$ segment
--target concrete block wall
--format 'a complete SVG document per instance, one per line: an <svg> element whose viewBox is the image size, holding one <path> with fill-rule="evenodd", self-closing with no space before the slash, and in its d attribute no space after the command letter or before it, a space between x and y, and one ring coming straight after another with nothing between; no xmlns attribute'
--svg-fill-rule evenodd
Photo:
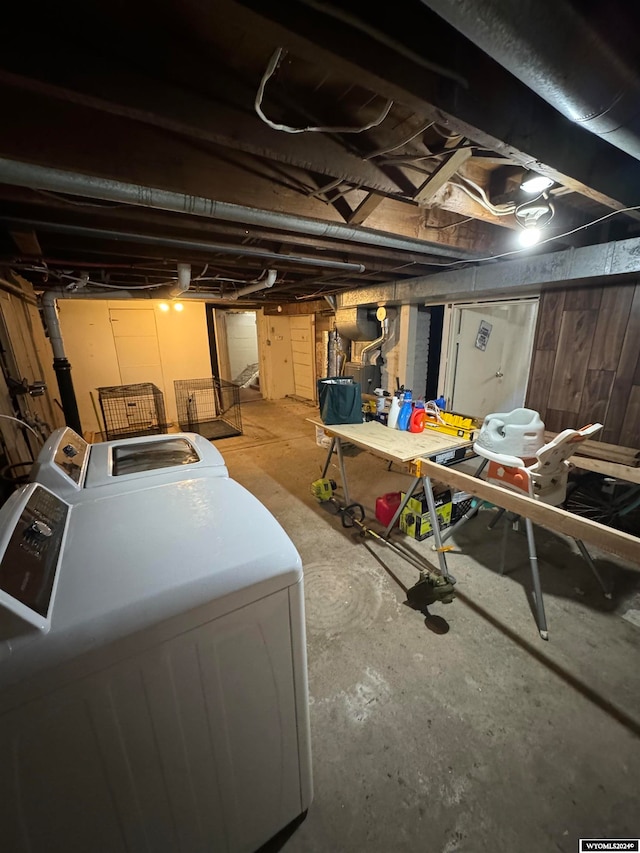
<svg viewBox="0 0 640 853"><path fill-rule="evenodd" d="M391 392L395 390L397 376L401 385L411 389L416 397L424 396L426 386L427 364L429 347L430 313L425 310L421 310L415 305L404 305L399 307L396 318L392 321L390 337L383 347L384 364L382 368L382 387Z"/></svg>

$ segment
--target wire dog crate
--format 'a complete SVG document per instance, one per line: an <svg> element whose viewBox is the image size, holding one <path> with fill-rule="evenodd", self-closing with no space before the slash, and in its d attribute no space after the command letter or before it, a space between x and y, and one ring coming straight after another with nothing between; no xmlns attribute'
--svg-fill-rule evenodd
<svg viewBox="0 0 640 853"><path fill-rule="evenodd" d="M239 388L236 384L214 377L201 379L174 380L175 393L179 425L183 431L198 433L208 439L216 439L242 435L242 429Z"/></svg>
<svg viewBox="0 0 640 853"><path fill-rule="evenodd" d="M118 438L127 438L167 432L167 426L163 394L159 388L151 383L140 383L128 385L103 387L98 387L99 400L104 422L107 440Z"/></svg>

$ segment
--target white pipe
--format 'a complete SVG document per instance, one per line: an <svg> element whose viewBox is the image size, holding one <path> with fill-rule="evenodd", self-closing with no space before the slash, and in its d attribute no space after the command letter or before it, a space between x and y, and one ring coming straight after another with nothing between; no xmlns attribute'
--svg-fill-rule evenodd
<svg viewBox="0 0 640 853"><path fill-rule="evenodd" d="M157 299L165 299L169 300L173 298L171 291L167 286L144 290L131 291L124 289L108 289L101 290L97 288L69 291L63 288L55 288L48 290L41 295L41 303L44 310L45 296L48 300L67 299L105 300ZM230 295L224 296L220 294L210 294L189 290L180 294L180 301L190 300L204 302L233 301L234 297Z"/></svg>
<svg viewBox="0 0 640 853"><path fill-rule="evenodd" d="M189 289L191 281L191 265L184 263L177 263L178 283L171 288L171 297L180 297Z"/></svg>
<svg viewBox="0 0 640 853"><path fill-rule="evenodd" d="M41 299L42 310L55 359L66 359L57 310L56 300L59 295L54 291L49 291L42 294Z"/></svg>
<svg viewBox="0 0 640 853"><path fill-rule="evenodd" d="M277 270L268 270L266 279L246 286L247 287L242 288L229 296L228 298L235 300L241 297L257 291L272 287L276 281L277 275Z"/></svg>

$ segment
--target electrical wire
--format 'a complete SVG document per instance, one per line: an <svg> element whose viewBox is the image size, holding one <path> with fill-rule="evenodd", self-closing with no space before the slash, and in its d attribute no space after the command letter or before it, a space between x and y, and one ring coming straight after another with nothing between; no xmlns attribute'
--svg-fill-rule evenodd
<svg viewBox="0 0 640 853"><path fill-rule="evenodd" d="M455 222L451 223L447 225L440 226L430 225L425 222L422 223L422 227L426 229L440 231L450 229L466 223L471 221L475 219L475 217L469 216Z"/></svg>
<svg viewBox="0 0 640 853"><path fill-rule="evenodd" d="M487 196L483 188L471 180L462 175L458 175L457 177L466 183L459 183L459 181L452 182L461 189L472 199L478 203L490 212L497 216L512 215L516 209L515 201L499 205L494 205Z"/></svg>
<svg viewBox="0 0 640 853"><path fill-rule="evenodd" d="M393 100L387 100L386 104L378 118L364 126L359 128L345 127L315 127L295 128L273 122L265 115L261 108L266 83L272 76L281 60L286 54L283 48L278 47L272 56L262 77L254 102L255 111L262 120L273 129L294 134L306 132L339 133L358 133L368 130L381 124L387 116L393 105Z"/></svg>
<svg viewBox="0 0 640 853"><path fill-rule="evenodd" d="M640 210L640 205L636 205L615 210L596 219L565 232L547 238L538 242L535 246L540 246L572 235L580 231L590 227L619 214ZM461 264L476 263L495 260L529 251L531 247L524 247L497 254L473 259L465 259L444 263L434 263L429 265L444 268L450 267Z"/></svg>
<svg viewBox="0 0 640 853"><path fill-rule="evenodd" d="M88 285L97 287L123 291L138 290L154 290L178 279L171 279L170 281L149 285L113 285L100 282L87 282ZM71 276L66 276L69 278L74 278Z"/></svg>
<svg viewBox="0 0 640 853"><path fill-rule="evenodd" d="M379 149L367 155L362 159L369 160L375 157L384 155L396 150L412 141L428 129L433 126L434 122L430 121L409 136L393 146Z"/></svg>
<svg viewBox="0 0 640 853"><path fill-rule="evenodd" d="M18 418L4 414L0 414L0 418L2 418L13 421L21 425L26 427L35 435L38 440L43 441L42 437L38 435L34 428L24 421Z"/></svg>

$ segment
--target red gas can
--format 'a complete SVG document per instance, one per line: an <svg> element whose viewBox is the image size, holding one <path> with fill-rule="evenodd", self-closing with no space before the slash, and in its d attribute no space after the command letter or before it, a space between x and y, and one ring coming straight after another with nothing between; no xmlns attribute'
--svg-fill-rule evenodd
<svg viewBox="0 0 640 853"><path fill-rule="evenodd" d="M401 492L393 492L381 496L376 499L375 514L377 519L382 525L386 527L393 517L401 502ZM397 519L396 525L399 523Z"/></svg>

